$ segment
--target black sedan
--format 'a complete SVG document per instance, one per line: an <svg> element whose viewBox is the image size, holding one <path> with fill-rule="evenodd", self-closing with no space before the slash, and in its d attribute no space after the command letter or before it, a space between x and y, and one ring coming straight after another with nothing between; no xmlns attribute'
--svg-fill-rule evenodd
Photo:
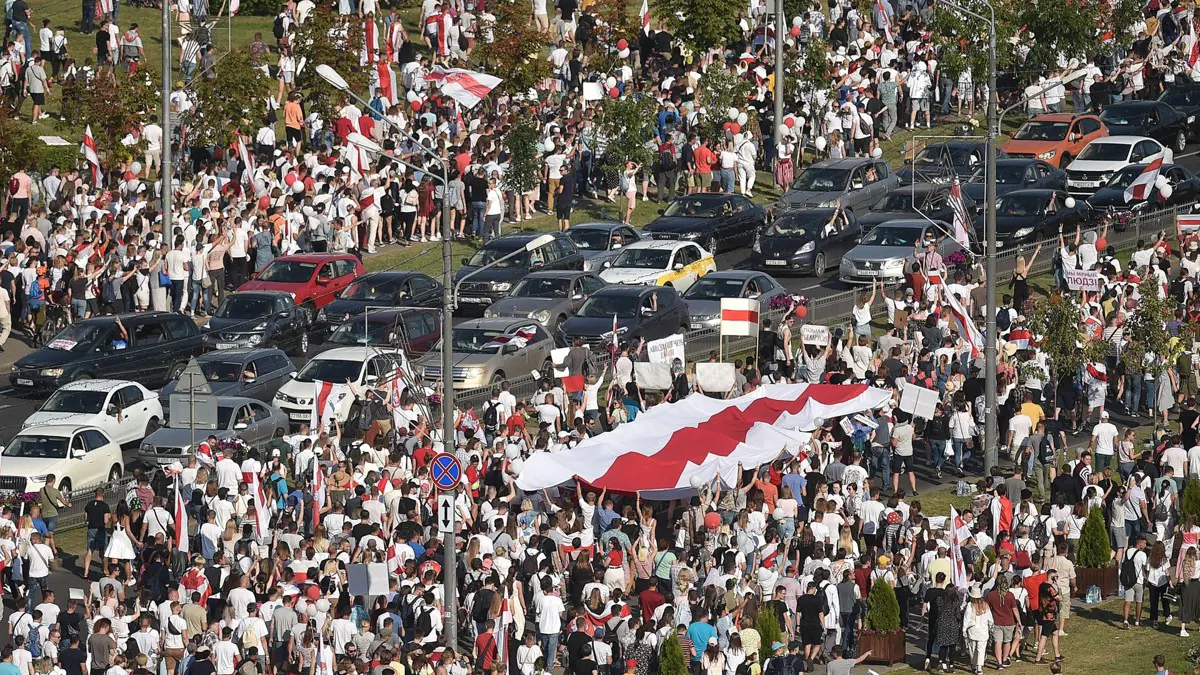
<svg viewBox="0 0 1200 675"><path fill-rule="evenodd" d="M1122 135L1148 137L1156 140L1177 153L1185 151L1190 133L1188 115L1168 104L1160 101L1125 101L1106 106L1100 113L1100 118L1113 136Z"/></svg>
<svg viewBox="0 0 1200 675"><path fill-rule="evenodd" d="M769 270L774 274L791 273L810 273L816 276L823 276L829 268L837 268L843 255L857 244L862 228L852 212L823 208L786 210L778 213L771 224L763 230L755 240L749 262L752 269Z"/></svg>
<svg viewBox="0 0 1200 675"><path fill-rule="evenodd" d="M398 307L435 306L442 302L442 284L425 274L405 271L382 271L365 274L354 281L331 302L318 312L313 332L325 337L345 321L362 315L368 308L375 309Z"/></svg>
<svg viewBox="0 0 1200 675"><path fill-rule="evenodd" d="M1066 171L1041 160L1025 158L998 159L996 172L998 197L1016 190L1035 188L1066 189ZM962 187L964 194L974 200L977 208L982 209L986 192L986 170L981 166Z"/></svg>
<svg viewBox="0 0 1200 675"><path fill-rule="evenodd" d="M1073 231L1076 225L1087 219L1090 209L1085 202L1072 198L1063 190L1037 188L1013 191L997 200L996 223L997 247L1002 250L1012 246L1030 245L1050 237L1056 236L1060 229ZM976 232L983 238L984 216L976 220Z"/></svg>
<svg viewBox="0 0 1200 675"><path fill-rule="evenodd" d="M764 208L741 195L720 193L698 193L677 198L653 221L643 228L646 235L654 239L684 239L697 242L712 254L752 244L756 230L765 223L766 213Z"/></svg>
<svg viewBox="0 0 1200 675"><path fill-rule="evenodd" d="M1190 134L1192 138L1200 137L1200 83L1188 82L1178 80L1173 84L1167 87L1157 100L1173 107L1177 110L1186 115Z"/></svg>
<svg viewBox="0 0 1200 675"><path fill-rule="evenodd" d="M1200 178L1182 166L1175 164L1164 164L1160 170L1160 177L1165 178L1171 186L1170 195L1164 199L1158 186L1153 186L1147 195L1146 199L1125 201L1125 192L1128 187L1146 168L1147 164L1135 164L1124 168L1113 176L1108 183L1087 200L1090 206L1097 211L1121 211L1168 207L1195 201L1200 193Z"/></svg>
<svg viewBox="0 0 1200 675"><path fill-rule="evenodd" d="M905 159L905 166L896 172L902 183L923 182L950 182L954 179L965 180L986 163L986 145L985 141L963 140L955 140L930 144L920 151L914 159ZM1007 157L1005 152L997 148L995 152L998 158Z"/></svg>
<svg viewBox="0 0 1200 675"><path fill-rule="evenodd" d="M923 216L933 220L953 222L953 212L949 202L950 184L916 183L895 188L871 208L859 221L863 229L868 231L879 224L890 220L909 219ZM964 187L963 202L969 213L977 207L976 201L965 193Z"/></svg>
<svg viewBox="0 0 1200 675"><path fill-rule="evenodd" d="M570 344L579 336L593 349L602 349L612 343L614 321L617 325L617 340L623 343L639 338L653 340L688 331L690 327L688 306L671 286L625 285L613 285L598 290L585 301L575 316L569 318L558 327L560 344Z"/></svg>

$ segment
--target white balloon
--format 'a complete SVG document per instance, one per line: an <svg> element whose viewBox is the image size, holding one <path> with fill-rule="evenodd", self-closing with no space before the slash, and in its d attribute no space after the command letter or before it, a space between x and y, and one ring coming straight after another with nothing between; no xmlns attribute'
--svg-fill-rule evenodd
<svg viewBox="0 0 1200 675"><path fill-rule="evenodd" d="M778 507L774 509L772 516L773 515L774 520L779 521L784 519L785 514L782 508Z"/></svg>
<svg viewBox="0 0 1200 675"><path fill-rule="evenodd" d="M511 474L517 477L522 472L523 468L523 461L520 457L511 461L509 465L509 469Z"/></svg>
<svg viewBox="0 0 1200 675"><path fill-rule="evenodd" d="M883 156L883 151L881 147L876 147L872 152L872 157L877 159Z"/></svg>
<svg viewBox="0 0 1200 675"><path fill-rule="evenodd" d="M306 614L309 604L305 598L299 598L296 603L295 608L296 611L302 614Z"/></svg>
<svg viewBox="0 0 1200 675"><path fill-rule="evenodd" d="M617 79L613 76L609 76L606 80L606 88L610 89L617 86Z"/></svg>
<svg viewBox="0 0 1200 675"><path fill-rule="evenodd" d="M312 617L316 617L317 613L318 613L317 608L313 605L309 605L306 609L306 615L311 618Z"/></svg>
<svg viewBox="0 0 1200 675"><path fill-rule="evenodd" d="M789 137L792 133L792 129L788 128L786 124L779 124L777 128L779 133L783 137Z"/></svg>
<svg viewBox="0 0 1200 675"><path fill-rule="evenodd" d="M1068 197L1064 200L1064 204L1066 208L1071 209L1075 208L1076 204L1076 200L1072 197Z"/></svg>
<svg viewBox="0 0 1200 675"><path fill-rule="evenodd" d="M303 181L297 180L293 182L292 187L293 192L297 194L304 192L305 188Z"/></svg>
<svg viewBox="0 0 1200 675"><path fill-rule="evenodd" d="M739 113L736 120L739 125L746 125L748 120L748 114L744 113Z"/></svg>
<svg viewBox="0 0 1200 675"><path fill-rule="evenodd" d="M690 485L694 488L698 490L705 484L704 480L701 476L697 475L693 475L689 480Z"/></svg>
<svg viewBox="0 0 1200 675"><path fill-rule="evenodd" d="M822 152L825 150L827 143L825 138L822 136L818 137L814 140L814 144L818 152Z"/></svg>
<svg viewBox="0 0 1200 675"><path fill-rule="evenodd" d="M800 16L795 16L792 21L792 25L797 27L802 26L803 22L803 18Z"/></svg>
<svg viewBox="0 0 1200 675"><path fill-rule="evenodd" d="M135 161L131 164L130 168L131 172L135 174L135 175L140 174L141 170L142 170L142 166L140 162Z"/></svg>
<svg viewBox="0 0 1200 675"><path fill-rule="evenodd" d="M803 129L805 125L806 121L804 117L800 116L795 116L796 124L796 129Z"/></svg>
<svg viewBox="0 0 1200 675"><path fill-rule="evenodd" d="M547 151L553 151L555 147L555 141L551 138L546 140L544 144Z"/></svg>
<svg viewBox="0 0 1200 675"><path fill-rule="evenodd" d="M321 598L316 601L316 610L320 613L325 613L329 611L330 607L330 603L328 599L325 598Z"/></svg>
<svg viewBox="0 0 1200 675"><path fill-rule="evenodd" d="M1173 189L1169 183L1163 186L1159 189L1159 193L1161 197L1165 200L1170 198L1173 193Z"/></svg>
<svg viewBox="0 0 1200 675"><path fill-rule="evenodd" d="M727 115L730 120L737 120L739 113L738 109L734 107L727 108Z"/></svg>
<svg viewBox="0 0 1200 675"><path fill-rule="evenodd" d="M545 152L545 148L546 149L544 144L540 142L536 144L535 149L538 154Z"/></svg>
<svg viewBox="0 0 1200 675"><path fill-rule="evenodd" d="M518 445L514 444L508 444L505 450L505 456L510 460L514 460L520 456L520 449Z"/></svg>
<svg viewBox="0 0 1200 675"><path fill-rule="evenodd" d="M411 102L419 100L420 97L415 91L411 90L406 93L406 100L411 103Z"/></svg>
<svg viewBox="0 0 1200 675"><path fill-rule="evenodd" d="M1169 183L1166 176L1159 174L1155 180L1155 185L1160 191L1165 187L1169 185Z"/></svg>
<svg viewBox="0 0 1200 675"><path fill-rule="evenodd" d="M817 417L814 421L814 428L819 428L823 427L825 423L825 419L821 417Z"/></svg>
<svg viewBox="0 0 1200 675"><path fill-rule="evenodd" d="M625 48L618 52L618 56L623 59L628 58L630 54L629 48Z"/></svg>

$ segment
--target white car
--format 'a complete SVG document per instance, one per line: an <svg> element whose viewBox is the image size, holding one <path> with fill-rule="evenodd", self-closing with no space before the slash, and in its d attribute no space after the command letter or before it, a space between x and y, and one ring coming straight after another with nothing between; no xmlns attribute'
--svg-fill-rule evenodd
<svg viewBox="0 0 1200 675"><path fill-rule="evenodd" d="M1173 162L1173 151L1156 140L1138 136L1108 136L1092 140L1066 168L1068 193L1077 197L1088 197L1107 184L1114 174L1129 165L1139 163L1149 163L1161 157L1164 164Z"/></svg>
<svg viewBox="0 0 1200 675"><path fill-rule="evenodd" d="M102 430L95 427L49 424L21 429L0 452L0 493L15 493L38 492L45 484L47 475L54 474L58 487L65 497L76 491L119 480L123 472L122 449Z"/></svg>
<svg viewBox="0 0 1200 675"><path fill-rule="evenodd" d="M316 355L279 388L270 405L284 411L293 427L310 421L319 381L343 385L348 381L359 387L373 386L382 379L386 381L392 379L398 365L408 374L403 378L406 386L415 385L419 380L411 376L411 370L402 350L367 347L337 347ZM361 407L347 390L332 405L337 419L341 424L356 423Z"/></svg>
<svg viewBox="0 0 1200 675"><path fill-rule="evenodd" d="M39 409L25 420L23 428L47 425L74 426L78 427L93 426L102 430L117 444L124 446L139 442L160 427L164 417L162 405L155 393L138 383L124 380L98 379L78 381L62 386L49 396Z"/></svg>
<svg viewBox="0 0 1200 675"><path fill-rule="evenodd" d="M608 283L636 285L642 284L672 286L681 294L700 277L717 270L713 255L694 242L675 240L642 240L626 246L612 260L603 262L604 269L600 274L601 279Z"/></svg>

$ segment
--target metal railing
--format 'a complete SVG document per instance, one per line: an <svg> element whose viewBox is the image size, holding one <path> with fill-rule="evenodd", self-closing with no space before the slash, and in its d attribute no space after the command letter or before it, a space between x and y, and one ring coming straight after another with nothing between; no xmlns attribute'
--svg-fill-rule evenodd
<svg viewBox="0 0 1200 675"><path fill-rule="evenodd" d="M59 532L86 526L86 518L85 507L92 499L97 488L103 487L105 491L105 501L112 506L124 499L134 481L132 475L125 475L120 479L87 486L73 487L70 506L66 508L60 508L56 528ZM146 505L147 509L152 505Z"/></svg>

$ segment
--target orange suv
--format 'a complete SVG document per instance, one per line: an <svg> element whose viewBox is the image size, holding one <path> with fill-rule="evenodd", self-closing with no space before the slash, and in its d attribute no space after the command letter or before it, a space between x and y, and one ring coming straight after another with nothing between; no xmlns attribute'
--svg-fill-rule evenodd
<svg viewBox="0 0 1200 675"><path fill-rule="evenodd" d="M1065 168L1091 140L1109 135L1107 128L1097 116L1091 114L1047 113L1034 116L1024 123L1001 147L1010 157L1040 159L1060 168Z"/></svg>

